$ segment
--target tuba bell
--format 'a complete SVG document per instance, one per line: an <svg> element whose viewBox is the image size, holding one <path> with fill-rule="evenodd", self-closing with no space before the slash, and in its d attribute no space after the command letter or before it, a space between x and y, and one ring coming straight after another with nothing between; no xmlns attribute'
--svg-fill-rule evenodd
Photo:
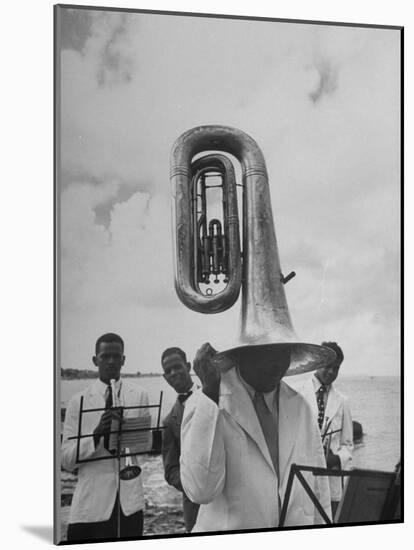
<svg viewBox="0 0 414 550"><path fill-rule="evenodd" d="M175 286L178 297L184 305L195 311L209 314L222 312L233 306L242 290L240 345L217 355L222 368L229 368L235 360L268 360L281 347L288 347L291 354L291 363L286 375L297 374L328 365L336 358L333 350L317 345L300 342L294 331L285 296L284 285L295 273L284 277L281 270L273 219L268 178L264 157L256 142L247 134L235 128L217 125L207 125L191 129L181 135L175 142L171 152L170 175L173 192L173 226L175 230ZM233 156L241 166L241 184L237 183L233 161L223 153ZM238 210L238 186L242 196L242 237L240 243L240 226ZM208 197L218 187L221 191L221 201L217 199L210 208ZM216 215L219 201L221 204L221 217ZM208 220L210 209L216 217Z"/></svg>

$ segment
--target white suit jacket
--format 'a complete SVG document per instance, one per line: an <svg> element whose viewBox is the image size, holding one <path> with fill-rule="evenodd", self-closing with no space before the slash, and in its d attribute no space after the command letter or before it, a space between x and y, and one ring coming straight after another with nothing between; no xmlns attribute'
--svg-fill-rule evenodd
<svg viewBox="0 0 414 550"><path fill-rule="evenodd" d="M352 418L348 398L337 390L331 385L327 398L323 426L323 433L328 426L328 432L333 431L337 432L331 435L330 447L333 453L339 456L341 464L341 469L349 469L352 461L353 445L353 431ZM318 416L318 409L316 399L315 390L312 377L304 382L302 386L298 386L297 389L306 399L312 408L315 420ZM342 481L340 477L329 477L330 485L331 499L336 502L340 501L342 494Z"/></svg>
<svg viewBox="0 0 414 550"><path fill-rule="evenodd" d="M251 399L238 377L234 368L222 375L220 390L219 407L199 389L186 401L181 432L181 479L183 487L191 500L201 504L197 522L193 530L199 532L214 530L219 531L278 527L279 517L278 491L282 503L292 463L324 467L325 463L320 435L307 403L297 392L281 381L279 403L279 482ZM296 478L292 490L285 525L290 526L308 525L323 522L306 493ZM306 472L304 476L315 492L328 516L331 517L328 478L316 478Z"/></svg>
<svg viewBox="0 0 414 550"><path fill-rule="evenodd" d="M69 523L107 521L110 517L113 509L118 487L118 463L116 458L80 464L76 464L76 449L77 441L67 439L78 434L80 396L84 395L83 408L104 408L105 402L101 388L102 382L98 379L90 386L70 399L66 412L61 451L61 461L64 468L70 471L78 468L78 481L73 498L70 512ZM120 494L121 508L126 516L144 508L144 496L142 484L142 474L135 479L121 482ZM123 378L120 396L121 404L127 406L149 405L148 394L138 386L127 382ZM111 455L103 446L103 437L95 450L93 438L82 438L80 442L80 459ZM81 430L81 434L91 434L98 424L103 411L84 413ZM125 417L148 415L149 409L131 409L124 412ZM151 444L151 437L149 436L149 448Z"/></svg>

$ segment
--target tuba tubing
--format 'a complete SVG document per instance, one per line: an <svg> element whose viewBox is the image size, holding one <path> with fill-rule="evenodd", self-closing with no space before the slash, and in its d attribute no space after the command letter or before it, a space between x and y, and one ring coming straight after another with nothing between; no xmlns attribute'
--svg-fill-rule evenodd
<svg viewBox="0 0 414 550"><path fill-rule="evenodd" d="M285 295L274 227L268 178L264 157L255 140L241 130L225 126L215 125L208 125L194 128L182 134L176 141L172 149L170 174L174 197L173 214L175 221L175 287L180 300L190 309L204 313L218 313L231 307L237 299L240 291L240 274L232 275L226 289L216 295L206 297L194 285L191 268L193 244L193 234L191 226L191 185L194 169L192 164L194 156L205 151L218 151L231 154L240 162L242 174L243 191L243 260L241 281L243 281L241 327L241 340L248 343L263 339L265 333L282 332L285 339L292 340L295 336ZM233 256L241 254L236 251L237 245L230 241L229 246ZM238 266L238 261L233 261L234 265ZM273 340L273 336L269 336L269 342Z"/></svg>
<svg viewBox="0 0 414 550"><path fill-rule="evenodd" d="M199 268L197 258L197 241L196 236L198 229L194 215L193 220L192 233L189 241L193 243L193 256L182 261L181 265L188 271L190 267L189 262L194 266L192 284L192 288L196 293L196 300L191 309L203 313L214 313L224 311L230 308L237 300L240 292L242 280L241 247L240 243L239 220L236 181L233 164L228 157L218 154L209 154L198 159L191 164L191 168L194 175L192 179L192 185L195 186L200 175L212 170L220 172L223 176L223 193L226 197L223 215L224 219L225 234L224 238L228 252L228 263L226 267L230 275L225 290L215 295L206 296L207 300L203 300L204 295L199 292L196 282ZM208 226L209 234L218 220L210 220ZM189 298L187 294L182 301L189 307ZM182 286L180 284L177 288L181 290Z"/></svg>

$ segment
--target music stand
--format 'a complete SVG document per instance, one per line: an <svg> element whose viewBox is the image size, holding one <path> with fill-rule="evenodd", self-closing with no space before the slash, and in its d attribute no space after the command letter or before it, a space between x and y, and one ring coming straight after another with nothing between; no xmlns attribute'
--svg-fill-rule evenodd
<svg viewBox="0 0 414 550"><path fill-rule="evenodd" d="M353 470L351 475L346 482L344 492L336 513L334 523L354 523L392 521L397 519L396 514L400 499L395 493L397 477L395 472L387 472L371 470Z"/></svg>
<svg viewBox="0 0 414 550"><path fill-rule="evenodd" d="M337 470L292 464L290 471L285 495L280 516L279 527L283 527L285 521L294 479L296 477L322 517L326 524L349 523L359 523L387 521L399 521L400 499L400 472L387 472L357 469L351 470ZM335 515L334 522L329 518L318 499L301 472L310 472L315 476L339 477L348 478L342 498Z"/></svg>
<svg viewBox="0 0 414 550"><path fill-rule="evenodd" d="M120 517L121 505L120 501L121 477L121 459L151 453L155 448L149 448L150 437L148 433L153 432L158 435L163 428L160 424L163 393L161 390L160 395L159 403L154 405L124 406L112 407L120 411L120 421L112 421L111 429L109 433L109 449L111 454L104 456L84 459L80 459L80 440L84 438L93 438L95 434L81 434L83 414L94 412L104 412L108 410L106 407L101 408L83 409L84 396L82 395L80 399L80 403L78 427L78 435L69 437L68 440L77 440L76 455L76 463L80 464L97 461L117 459L118 463L118 487L117 516L117 538L120 538ZM157 424L155 427L151 427L151 418L150 414L139 417L124 417L125 410L144 409L154 408L158 409ZM123 453L123 449L128 449L132 447L136 450ZM127 480L128 476L123 479Z"/></svg>

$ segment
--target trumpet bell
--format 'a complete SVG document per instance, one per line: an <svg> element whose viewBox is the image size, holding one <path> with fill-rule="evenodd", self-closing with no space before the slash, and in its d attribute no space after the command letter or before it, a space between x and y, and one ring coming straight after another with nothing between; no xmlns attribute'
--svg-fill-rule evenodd
<svg viewBox="0 0 414 550"><path fill-rule="evenodd" d="M120 479L126 481L133 479L137 477L141 474L142 469L139 466L135 465L129 465L131 466L127 466L120 471Z"/></svg>

